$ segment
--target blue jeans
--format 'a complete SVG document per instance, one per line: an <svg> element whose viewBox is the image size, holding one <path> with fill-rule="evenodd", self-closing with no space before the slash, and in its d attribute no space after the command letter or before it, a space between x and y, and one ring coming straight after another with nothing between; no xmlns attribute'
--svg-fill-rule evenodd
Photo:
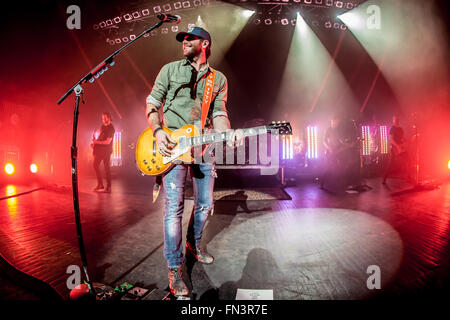
<svg viewBox="0 0 450 320"><path fill-rule="evenodd" d="M185 182L188 170L192 170L194 194L194 208L191 216L187 233L187 240L193 244L198 245L201 239L203 230L208 214L210 214L213 208L213 192L215 172L213 164L207 163L186 165L185 164L175 165L163 178L163 186L165 193L164 228L164 256L168 263L168 268L176 268L182 265L184 258L182 244L182 216L184 209L184 200Z"/></svg>

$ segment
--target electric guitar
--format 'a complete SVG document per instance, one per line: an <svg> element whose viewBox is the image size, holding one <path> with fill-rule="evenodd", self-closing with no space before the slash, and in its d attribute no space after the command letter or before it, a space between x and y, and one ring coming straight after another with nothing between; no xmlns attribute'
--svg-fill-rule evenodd
<svg viewBox="0 0 450 320"><path fill-rule="evenodd" d="M391 146L392 154L395 156L401 156L405 155L408 151L408 147L415 142L419 135L420 134L414 134L410 140L403 139L405 140L397 146L393 144L391 144Z"/></svg>
<svg viewBox="0 0 450 320"><path fill-rule="evenodd" d="M136 161L138 168L143 175L161 175L167 171L177 162L191 163L195 160L192 156L193 148L217 142L228 141L231 137L228 132L220 132L200 135L199 130L193 125L186 125L174 131L163 126L163 130L169 134L176 143L173 149L171 157L165 157L161 155L158 148L156 139L153 135L153 131L149 128L143 131L138 139L136 146ZM267 126L262 126L246 129L242 129L244 137L248 137L266 133L272 130L277 130L279 134L292 134L292 130L291 125L287 122L282 122L273 122Z"/></svg>
<svg viewBox="0 0 450 320"><path fill-rule="evenodd" d="M362 141L364 141L365 140L359 137L358 137L352 142L348 140L350 139L339 139L339 145L334 147L330 149L332 150L326 150L326 154L329 156L335 156L333 157L339 156L344 152L355 147Z"/></svg>

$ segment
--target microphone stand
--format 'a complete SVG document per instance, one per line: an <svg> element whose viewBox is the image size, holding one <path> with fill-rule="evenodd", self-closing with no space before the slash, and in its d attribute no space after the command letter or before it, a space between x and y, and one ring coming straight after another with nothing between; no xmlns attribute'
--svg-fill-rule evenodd
<svg viewBox="0 0 450 320"><path fill-rule="evenodd" d="M83 238L79 207L78 184L77 155L78 155L77 144L77 134L80 97L84 105L85 103L83 95L84 91L82 85L88 82L92 83L98 77L108 70L108 65L112 66L116 63L113 61L114 57L131 44L146 34L159 27L165 22L171 22L162 20L143 32L134 39L114 52L83 77L62 96L57 102L58 105L62 103L72 92L75 92L75 103L73 127L73 134L71 150L72 170L71 168L72 178L73 199L75 218L80 254L86 279L90 294L94 298L97 296L88 274L87 267L87 260Z"/></svg>

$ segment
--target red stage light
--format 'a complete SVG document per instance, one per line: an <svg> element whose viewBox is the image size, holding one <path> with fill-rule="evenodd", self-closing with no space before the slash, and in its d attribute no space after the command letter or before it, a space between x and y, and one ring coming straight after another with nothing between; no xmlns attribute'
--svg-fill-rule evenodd
<svg viewBox="0 0 450 320"><path fill-rule="evenodd" d="M33 164L30 165L30 171L33 173L37 173L38 169L38 166L37 165L33 163Z"/></svg>
<svg viewBox="0 0 450 320"><path fill-rule="evenodd" d="M6 163L4 169L6 173L6 174L10 175L14 174L15 170L15 168L13 164L11 163Z"/></svg>

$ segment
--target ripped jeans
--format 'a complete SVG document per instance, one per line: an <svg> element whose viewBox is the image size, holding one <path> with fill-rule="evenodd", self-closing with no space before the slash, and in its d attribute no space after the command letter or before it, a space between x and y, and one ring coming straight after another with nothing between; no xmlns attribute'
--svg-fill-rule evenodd
<svg viewBox="0 0 450 320"><path fill-rule="evenodd" d="M164 226L164 256L168 263L168 268L176 268L182 265L184 258L182 244L182 216L184 209L184 196L186 176L189 168L192 170L194 194L194 209L190 219L187 235L187 240L193 244L198 245L201 239L203 230L207 217L211 213L213 206L213 192L215 173L214 165L209 163L185 165L186 164L175 165L163 178L163 186L165 193Z"/></svg>

